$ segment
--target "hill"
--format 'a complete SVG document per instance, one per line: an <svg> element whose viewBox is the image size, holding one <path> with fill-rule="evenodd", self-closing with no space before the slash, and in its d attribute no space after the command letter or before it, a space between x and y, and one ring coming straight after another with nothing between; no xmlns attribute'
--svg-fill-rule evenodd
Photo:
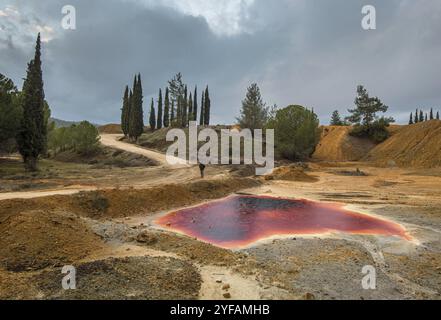
<svg viewBox="0 0 441 320"><path fill-rule="evenodd" d="M71 121L67 121L55 118L50 118L49 121L51 123L55 123L55 126L58 128L66 127L70 127L71 125L78 124L78 122Z"/></svg>
<svg viewBox="0 0 441 320"><path fill-rule="evenodd" d="M365 138L359 138L350 136L349 133L352 127L346 126L321 126L321 135L319 144L317 146L312 158L316 160L329 161L355 161L360 160L366 156L375 146L373 142Z"/></svg>
<svg viewBox="0 0 441 320"><path fill-rule="evenodd" d="M98 129L100 133L111 134L121 134L123 133L120 124L108 124L98 127Z"/></svg>
<svg viewBox="0 0 441 320"><path fill-rule="evenodd" d="M51 123L55 123L56 128L69 127L73 125L81 123L78 121L68 121L55 118L50 118L49 121ZM98 127L98 126L99 125L91 123L95 126Z"/></svg>
<svg viewBox="0 0 441 320"><path fill-rule="evenodd" d="M389 165L395 165L403 167L418 167L431 168L441 166L441 121L437 120L430 121L419 123L413 125L405 126L388 139L371 150L363 160L370 161L382 166Z"/></svg>

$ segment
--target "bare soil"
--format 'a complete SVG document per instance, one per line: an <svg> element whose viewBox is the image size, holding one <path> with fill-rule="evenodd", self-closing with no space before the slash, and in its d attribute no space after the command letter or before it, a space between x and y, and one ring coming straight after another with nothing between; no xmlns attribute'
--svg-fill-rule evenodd
<svg viewBox="0 0 441 320"><path fill-rule="evenodd" d="M0 193L0 279L0 298L9 299L226 299L223 294L228 293L235 299L441 299L441 168L383 168L360 162L311 163L308 167L289 166L276 170L273 179L255 177L243 178L239 167L207 167L207 180L200 180L198 167L184 167L173 170L166 167L95 169L89 165L65 164L50 161L42 163L58 178L34 177L36 181L51 181L58 186L29 191ZM350 209L401 223L415 240L408 241L393 237L342 234L338 233L307 236L274 237L238 251L221 249L193 238L160 229L154 223L154 219L170 211L224 197L234 192L345 203ZM61 287L61 267L67 264L77 267L78 290L64 291ZM367 265L374 266L377 274L377 290L364 290L361 284L364 275L361 270ZM4 174L0 180L19 185L30 178L4 179ZM22 174L14 163L4 170L17 176ZM340 172L356 172L357 168L366 175L345 175ZM75 194L59 194L67 191Z"/></svg>

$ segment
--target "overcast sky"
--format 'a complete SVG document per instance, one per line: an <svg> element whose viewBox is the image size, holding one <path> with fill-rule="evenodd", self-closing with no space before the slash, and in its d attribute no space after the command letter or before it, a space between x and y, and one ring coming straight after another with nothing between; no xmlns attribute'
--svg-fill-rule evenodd
<svg viewBox="0 0 441 320"><path fill-rule="evenodd" d="M280 108L294 103L314 108L324 123L328 123L331 111L337 109L344 114L353 104L357 84L364 84L372 95L378 96L390 107L389 114L404 123L408 121L410 111L418 107L441 107L441 1L437 0L272 0L40 0L0 0L0 72L11 78L21 88L28 61L32 58L37 31L42 33L45 92L54 117L66 120L88 120L98 123L119 122L124 86L132 82L134 73L141 72L144 86L144 110L148 109L150 101L175 73L182 72L186 83L191 87L198 85L199 91L208 83L212 99L213 123L232 123L239 112L247 86L254 82L259 84L264 99L269 105L277 104ZM377 12L377 30L366 31L361 28L361 9L366 4L375 5ZM61 26L61 8L68 3L76 8L77 30L64 30Z"/></svg>

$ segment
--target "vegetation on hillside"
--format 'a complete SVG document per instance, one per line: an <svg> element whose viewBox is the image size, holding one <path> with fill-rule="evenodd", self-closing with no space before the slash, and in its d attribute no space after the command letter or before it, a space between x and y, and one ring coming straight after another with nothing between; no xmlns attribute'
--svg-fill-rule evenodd
<svg viewBox="0 0 441 320"><path fill-rule="evenodd" d="M292 105L276 111L274 118L269 120L267 127L275 130L275 140L276 152L281 156L290 160L304 160L309 158L314 151L319 139L319 121L317 115L312 111L302 106L296 105Z"/></svg>
<svg viewBox="0 0 441 320"><path fill-rule="evenodd" d="M357 137L367 137L378 143L382 142L389 137L389 132L387 131L387 127L394 122L394 118L378 117L377 113L383 113L387 112L388 108L378 97L371 97L368 92L363 86L359 85L357 88L357 96L355 100L355 108L347 110L352 114L345 119L355 126L354 127L350 134Z"/></svg>
<svg viewBox="0 0 441 320"><path fill-rule="evenodd" d="M156 102L156 109L154 98L152 100L148 114L148 120L151 131L159 130L163 128L187 128L190 121L197 121L199 115L201 126L209 126L211 119L211 100L208 85L202 93L200 113L199 111L197 86L194 90L194 94L188 92L188 88L184 81L181 73L177 73L172 79L168 81L168 85L165 90L165 94L163 99L162 89L159 89L158 99ZM131 91L126 85L123 98L123 105L121 111L121 125L124 135L133 141L137 141L143 132L141 131L142 111L142 86L139 74L134 81L133 88Z"/></svg>
<svg viewBox="0 0 441 320"><path fill-rule="evenodd" d="M0 74L0 151L9 152L13 151L16 147L15 138L18 132L20 126L22 111L18 96L19 94L16 87L13 82L4 75Z"/></svg>
<svg viewBox="0 0 441 320"><path fill-rule="evenodd" d="M440 120L440 115L438 110L435 117L433 108L431 108L429 113L425 113L421 110L417 109L416 110L415 114L412 113L410 114L409 125L412 125L417 123L422 122L433 120Z"/></svg>
<svg viewBox="0 0 441 320"><path fill-rule="evenodd" d="M342 119L338 110L335 110L332 114L330 124L332 126L348 126L349 124L346 120Z"/></svg>
<svg viewBox="0 0 441 320"><path fill-rule="evenodd" d="M55 154L66 151L74 151L84 155L90 155L97 151L99 146L99 133L97 128L93 125L86 121L84 121L79 124L66 127L56 128L49 133L48 142L49 149Z"/></svg>

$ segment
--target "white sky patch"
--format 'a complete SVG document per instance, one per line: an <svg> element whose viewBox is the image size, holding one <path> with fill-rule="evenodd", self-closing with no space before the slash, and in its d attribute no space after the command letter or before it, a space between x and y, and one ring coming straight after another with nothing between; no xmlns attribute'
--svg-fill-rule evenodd
<svg viewBox="0 0 441 320"><path fill-rule="evenodd" d="M55 33L53 28L49 26L42 26L38 25L36 26L35 27L35 31L41 33L41 38L42 42L48 43L50 41L54 39Z"/></svg>
<svg viewBox="0 0 441 320"><path fill-rule="evenodd" d="M205 18L209 26L214 33L221 36L232 36L250 32L245 27L244 21L248 18L248 13L255 0L171 0L133 0L137 2L143 3L149 6L156 6L160 5L172 8L188 15Z"/></svg>
<svg viewBox="0 0 441 320"><path fill-rule="evenodd" d="M0 44L8 46L27 46L27 42L29 41L29 35L36 37L37 33L41 32L42 42L47 43L54 39L56 35L55 29L46 24L42 24L31 14L21 10L20 11L16 8L12 6L6 6L0 10L0 17L2 17L2 24L0 27Z"/></svg>

